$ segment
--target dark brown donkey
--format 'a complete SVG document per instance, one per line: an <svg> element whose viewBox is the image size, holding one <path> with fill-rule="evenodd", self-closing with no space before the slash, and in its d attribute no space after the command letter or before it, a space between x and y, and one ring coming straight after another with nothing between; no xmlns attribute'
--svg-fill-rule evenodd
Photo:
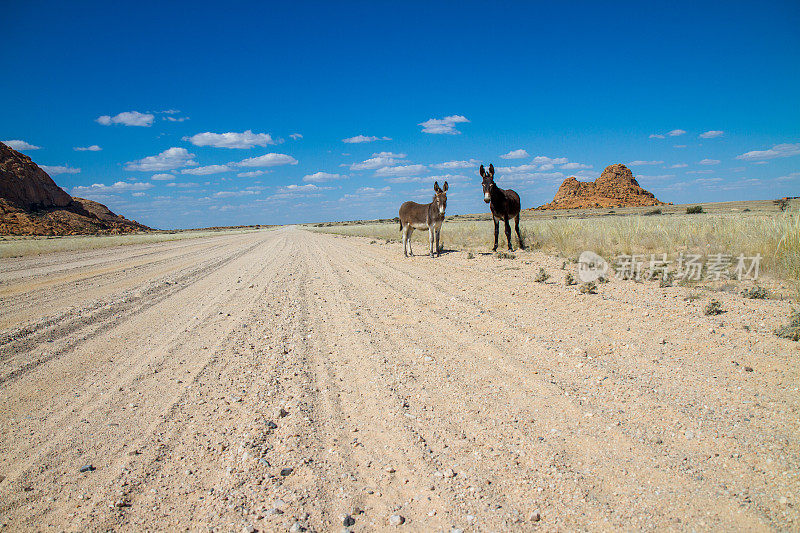
<svg viewBox="0 0 800 533"><path fill-rule="evenodd" d="M505 224L505 232L507 239L508 249L513 251L511 240L511 231L509 219L514 218L515 222L515 228L518 239L519 247L524 250L523 241L520 234L519 225L519 217L521 206L520 196L514 190L508 189L505 190L498 187L494 182L494 169L492 164L490 164L488 174L484 169L483 165L480 166L480 174L483 179L482 183L484 194L484 201L490 204L490 209L493 216L494 226L494 244L493 251L497 251L499 228L499 222L502 218Z"/></svg>
<svg viewBox="0 0 800 533"><path fill-rule="evenodd" d="M449 184L445 181L441 189L436 181L434 187L435 194L431 203L427 204L419 204L412 201L404 202L399 209L400 230L401 228L405 256L413 255L411 248L411 237L414 229L429 229L430 253L432 258L435 252L439 256L439 240L441 227L445 218L446 200L446 193Z"/></svg>

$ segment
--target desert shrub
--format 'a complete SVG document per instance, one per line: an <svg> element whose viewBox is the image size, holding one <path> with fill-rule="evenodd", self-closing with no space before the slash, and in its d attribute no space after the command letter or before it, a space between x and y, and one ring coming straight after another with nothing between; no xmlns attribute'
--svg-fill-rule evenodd
<svg viewBox="0 0 800 533"><path fill-rule="evenodd" d="M580 294L597 294L597 287L595 282L588 282L582 284L579 289Z"/></svg>
<svg viewBox="0 0 800 533"><path fill-rule="evenodd" d="M472 252L468 252L467 257L467 259L474 259L474 254Z"/></svg>
<svg viewBox="0 0 800 533"><path fill-rule="evenodd" d="M569 286L577 284L576 283L574 277L572 273L567 273L565 276L565 285Z"/></svg>
<svg viewBox="0 0 800 533"><path fill-rule="evenodd" d="M650 216L663 214L661 209L653 209L655 210L648 211L643 214L646 216Z"/></svg>
<svg viewBox="0 0 800 533"><path fill-rule="evenodd" d="M686 213L689 214L698 214L703 213L703 209L702 206L697 205L697 206L686 207Z"/></svg>
<svg viewBox="0 0 800 533"><path fill-rule="evenodd" d="M690 302L695 301L701 298L700 294L695 293L691 293L685 297L684 300Z"/></svg>
<svg viewBox="0 0 800 533"><path fill-rule="evenodd" d="M534 279L535 282L542 283L546 281L550 278L550 275L546 272L544 268L540 267L539 272L535 278Z"/></svg>
<svg viewBox="0 0 800 533"><path fill-rule="evenodd" d="M515 259L516 255L515 254L506 252L505 252L500 251L496 252L495 257L498 259Z"/></svg>
<svg viewBox="0 0 800 533"><path fill-rule="evenodd" d="M712 316L721 314L725 312L722 307L721 303L717 299L712 299L709 303L704 309L704 315L708 316Z"/></svg>
<svg viewBox="0 0 800 533"><path fill-rule="evenodd" d="M781 212L786 211L786 210L789 206L789 202L788 198L782 198L777 200L776 201L775 199L773 203L778 207Z"/></svg>
<svg viewBox="0 0 800 533"><path fill-rule="evenodd" d="M790 320L789 324L780 327L775 330L775 334L779 337L789 339L795 341L800 341L800 311L794 307L790 313Z"/></svg>
<svg viewBox="0 0 800 533"><path fill-rule="evenodd" d="M766 289L757 285L756 285L748 289L743 290L741 294L744 297L750 299L765 299L769 298L769 291Z"/></svg>

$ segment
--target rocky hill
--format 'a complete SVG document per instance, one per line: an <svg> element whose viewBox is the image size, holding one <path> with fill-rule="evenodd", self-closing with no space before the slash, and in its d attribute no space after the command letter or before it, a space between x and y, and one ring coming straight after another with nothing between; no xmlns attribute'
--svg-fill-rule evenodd
<svg viewBox="0 0 800 533"><path fill-rule="evenodd" d="M651 193L640 186L629 169L624 164L614 164L605 168L600 177L593 182L582 182L573 177L566 178L559 188L552 202L539 207L539 209L563 209L625 207L665 205Z"/></svg>
<svg viewBox="0 0 800 533"><path fill-rule="evenodd" d="M89 234L116 234L150 230L150 228L111 212L106 206L90 200L72 197L57 185L50 177L27 156L0 142L0 235L66 235Z"/></svg>

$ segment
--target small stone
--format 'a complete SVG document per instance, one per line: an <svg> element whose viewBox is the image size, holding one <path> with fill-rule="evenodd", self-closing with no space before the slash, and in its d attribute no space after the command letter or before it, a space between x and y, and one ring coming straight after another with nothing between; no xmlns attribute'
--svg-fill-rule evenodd
<svg viewBox="0 0 800 533"><path fill-rule="evenodd" d="M343 516L342 521L343 526L348 527L349 527L355 524L355 519L350 515L347 515Z"/></svg>
<svg viewBox="0 0 800 533"><path fill-rule="evenodd" d="M286 502L284 500L280 499L276 499L274 503L274 506L277 508L282 508L286 506Z"/></svg>
<svg viewBox="0 0 800 533"><path fill-rule="evenodd" d="M242 530L243 533L253 533L256 531L254 527L251 525L245 525Z"/></svg>
<svg viewBox="0 0 800 533"><path fill-rule="evenodd" d="M754 371L752 367L748 366L745 366L744 369L747 372L752 372Z"/></svg>
<svg viewBox="0 0 800 533"><path fill-rule="evenodd" d="M397 471L391 466L387 466L386 468L385 466L385 471L388 473L394 473Z"/></svg>
<svg viewBox="0 0 800 533"><path fill-rule="evenodd" d="M290 530L291 533L298 533L306 530L304 528L301 523L296 521L291 527Z"/></svg>
<svg viewBox="0 0 800 533"><path fill-rule="evenodd" d="M278 411L278 417L281 418L288 416L288 414L289 414L287 410L281 407Z"/></svg>
<svg viewBox="0 0 800 533"><path fill-rule="evenodd" d="M264 516L269 517L275 516L283 514L282 510L276 507L274 508L268 509L268 510L264 512Z"/></svg>
<svg viewBox="0 0 800 533"><path fill-rule="evenodd" d="M0 483L5 480L5 476L4 475L0 475Z"/></svg>
<svg viewBox="0 0 800 533"><path fill-rule="evenodd" d="M535 510L532 514L530 519L534 522L537 522L541 520L541 515L539 511L537 510Z"/></svg>
<svg viewBox="0 0 800 533"><path fill-rule="evenodd" d="M293 468L291 467L288 467L281 469L280 474L282 476L288 476L293 473Z"/></svg>
<svg viewBox="0 0 800 533"><path fill-rule="evenodd" d="M781 496L779 499L779 503L782 505L786 505L788 503L788 499L784 496Z"/></svg>
<svg viewBox="0 0 800 533"><path fill-rule="evenodd" d="M278 427L276 423L272 421L268 421L267 424L266 424L269 429L277 429L277 427Z"/></svg>
<svg viewBox="0 0 800 533"><path fill-rule="evenodd" d="M95 467L93 465L89 464L90 465L86 465L80 468L80 472L83 473L93 471L95 470Z"/></svg>
<svg viewBox="0 0 800 533"><path fill-rule="evenodd" d="M452 478L456 476L456 473L451 468L447 468L442 471L443 476L447 478Z"/></svg>
<svg viewBox="0 0 800 533"><path fill-rule="evenodd" d="M453 527L450 529L450 533L463 533L463 531L462 529L455 527Z"/></svg>
<svg viewBox="0 0 800 533"><path fill-rule="evenodd" d="M389 520L389 524L393 526L398 526L402 525L405 521L404 517L400 515L395 514L390 516Z"/></svg>

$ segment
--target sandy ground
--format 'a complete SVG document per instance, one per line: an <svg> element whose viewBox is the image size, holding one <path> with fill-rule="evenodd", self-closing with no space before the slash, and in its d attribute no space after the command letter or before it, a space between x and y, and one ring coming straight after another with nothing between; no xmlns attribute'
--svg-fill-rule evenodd
<svg viewBox="0 0 800 533"><path fill-rule="evenodd" d="M690 289L616 280L600 286L600 295L583 295L564 285L560 259L524 252L514 260L456 252L403 259L401 246L288 229L22 259L0 259L0 521L9 530L94 530L341 531L402 530L410 531L644 530L797 530L800 526L800 354L797 343L775 337L771 331L788 317L788 302L749 300L725 292L715 295L729 312L712 318L701 315L707 299L684 301ZM553 275L546 284L532 282L541 265Z"/></svg>

